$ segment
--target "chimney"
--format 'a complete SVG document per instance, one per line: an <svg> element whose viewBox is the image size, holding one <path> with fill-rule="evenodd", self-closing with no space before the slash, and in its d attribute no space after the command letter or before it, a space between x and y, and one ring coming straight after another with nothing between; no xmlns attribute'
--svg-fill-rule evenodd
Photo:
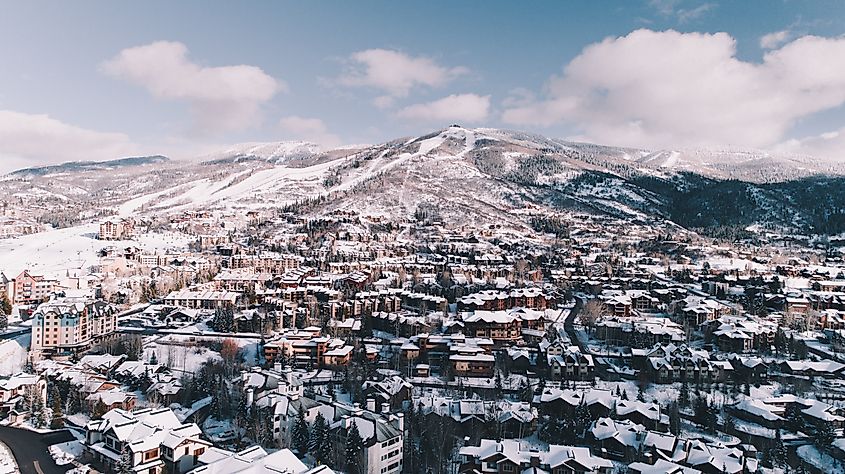
<svg viewBox="0 0 845 474"><path fill-rule="evenodd" d="M273 368L274 366L274 371L279 372L283 371L282 370L282 367L281 362L275 362Z"/></svg>
<svg viewBox="0 0 845 474"><path fill-rule="evenodd" d="M386 414L390 412L390 407L389 403L382 403L381 406L381 412L384 414Z"/></svg>
<svg viewBox="0 0 845 474"><path fill-rule="evenodd" d="M397 426L397 430L398 429L404 433L404 414L399 412L396 416L398 420Z"/></svg>
<svg viewBox="0 0 845 474"><path fill-rule="evenodd" d="M246 401L247 407L253 406L252 405L254 401L254 391L251 387L246 390Z"/></svg>
<svg viewBox="0 0 845 474"><path fill-rule="evenodd" d="M376 400L373 398L367 398L366 403L367 410L371 412L375 412L376 410Z"/></svg>

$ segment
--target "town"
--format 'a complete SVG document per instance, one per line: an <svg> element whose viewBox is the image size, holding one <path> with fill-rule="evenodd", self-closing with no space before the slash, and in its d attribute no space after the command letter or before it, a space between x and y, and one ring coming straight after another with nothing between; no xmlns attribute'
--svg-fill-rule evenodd
<svg viewBox="0 0 845 474"><path fill-rule="evenodd" d="M595 215L534 216L531 237L509 227L451 228L423 215L392 222L344 211L309 219L294 211L184 212L169 215L167 229L184 237L185 247L149 252L130 243L150 225L127 217L99 222L97 262L87 274L2 274L5 376L0 381L0 414L8 425L37 431L62 430L74 436L48 448L59 463L102 472L338 472L361 473L439 472L670 473L745 474L779 469L821 473L845 460L845 355L845 261L830 241L798 241L773 234L730 244L661 225L647 226Z"/></svg>
<svg viewBox="0 0 845 474"><path fill-rule="evenodd" d="M845 474L845 0L702 0L506 1L147 0L142 2L9 0L0 2L0 474Z"/></svg>

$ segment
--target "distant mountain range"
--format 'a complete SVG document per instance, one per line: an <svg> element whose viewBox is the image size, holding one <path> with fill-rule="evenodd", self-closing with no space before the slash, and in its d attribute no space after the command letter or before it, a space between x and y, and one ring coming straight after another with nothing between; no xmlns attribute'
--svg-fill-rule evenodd
<svg viewBox="0 0 845 474"><path fill-rule="evenodd" d="M606 215L638 222L671 222L703 233L733 235L753 226L789 232L838 234L845 231L845 183L841 167L804 157L769 154L764 152L696 150L656 151L571 142L517 131L453 126L420 136L403 138L376 145L325 149L308 142L253 143L234 146L189 162L168 161L165 157L141 157L98 163L71 163L16 171L6 178L8 192L43 200L59 194L65 199L82 200L94 195L88 206L115 206L129 198L145 197L144 213L193 208L258 208L290 206L312 215L339 210L354 210L363 214L395 216L435 215L447 222L482 225L499 223L525 227L535 217L575 211ZM72 196L62 190L62 183L84 188ZM73 179L83 173L87 180Z"/></svg>
<svg viewBox="0 0 845 474"><path fill-rule="evenodd" d="M127 167L153 165L168 162L169 158L159 155L154 156L134 157L129 157L106 161L78 161L20 169L11 173L11 175L21 176L22 175L45 175L59 173L65 173L96 170L102 170Z"/></svg>

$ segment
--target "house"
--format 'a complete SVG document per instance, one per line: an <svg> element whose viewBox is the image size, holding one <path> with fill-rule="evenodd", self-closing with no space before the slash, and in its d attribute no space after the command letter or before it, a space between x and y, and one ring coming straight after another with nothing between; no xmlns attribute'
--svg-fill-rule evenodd
<svg viewBox="0 0 845 474"><path fill-rule="evenodd" d="M590 435L597 450L605 457L629 462L635 458L642 438L647 428L628 420L614 420L610 418L604 417L596 420L590 428Z"/></svg>
<svg viewBox="0 0 845 474"><path fill-rule="evenodd" d="M128 457L134 471L155 474L166 472L185 473L198 466L198 459L212 444L200 438L201 431L196 424L183 424L169 408L130 411L116 409L109 411L99 420L90 421L85 427L84 456L99 468L114 472L116 464L123 458Z"/></svg>
<svg viewBox="0 0 845 474"><path fill-rule="evenodd" d="M208 449L200 455L197 462L201 465L189 472L193 474L258 474L269 473L304 474L334 474L332 470L323 464L310 470L290 449L284 449L269 453L260 446L253 446L237 452L234 452L214 447Z"/></svg>
<svg viewBox="0 0 845 474"><path fill-rule="evenodd" d="M551 414L557 416L573 416L578 406L585 404L592 418L610 417L617 399L610 390L594 389L583 390L561 389L546 387L542 392L534 396L533 403L537 407L541 414Z"/></svg>
<svg viewBox="0 0 845 474"><path fill-rule="evenodd" d="M480 310L464 316L463 321L469 336L492 339L496 345L503 346L513 344L521 339L521 323L517 316L510 314L505 311L484 311Z"/></svg>
<svg viewBox="0 0 845 474"><path fill-rule="evenodd" d="M475 399L459 399L429 396L420 398L415 402L419 414L427 418L437 417L439 423L447 423L452 425L459 436L467 436L477 439L481 433L490 428L490 424L494 423L498 432L505 437L521 437L528 436L536 430L538 416L536 408L525 402L514 402L502 399L493 401L487 401Z"/></svg>
<svg viewBox="0 0 845 474"><path fill-rule="evenodd" d="M618 400L615 405L615 412L617 419L625 420L629 420L642 425L651 430L656 430L663 431L667 430L669 421L668 415L662 414L660 405L656 403L641 402L636 400Z"/></svg>
<svg viewBox="0 0 845 474"><path fill-rule="evenodd" d="M493 355L486 353L482 348L467 346L460 346L456 347L452 347L452 353L449 357L453 372L455 376L464 377L490 377L494 376L495 358Z"/></svg>
<svg viewBox="0 0 845 474"><path fill-rule="evenodd" d="M609 460L591 454L589 448L558 445L549 445L547 449L542 450L522 445L518 440L506 439L498 441L483 438L478 446L463 446L459 451L462 463L458 472L467 473L519 473L544 472L552 474L609 474L613 468L613 463Z"/></svg>
<svg viewBox="0 0 845 474"><path fill-rule="evenodd" d="M0 378L0 416L7 416L26 395L38 394L43 402L46 403L47 397L47 382L45 376L25 373L19 373L11 376Z"/></svg>
<svg viewBox="0 0 845 474"><path fill-rule="evenodd" d="M572 346L567 349L565 353L558 355L548 355L548 362L551 378L555 380L589 380L593 379L593 373L595 368L595 364L592 355L587 354L583 354L577 346Z"/></svg>
<svg viewBox="0 0 845 474"><path fill-rule="evenodd" d="M364 382L363 387L364 395L368 400L372 399L380 408L383 404L387 404L390 409L398 411L410 402L412 394L413 386L401 377L397 375L391 375L379 381L368 380ZM376 411L375 406L373 407L369 411Z"/></svg>
<svg viewBox="0 0 845 474"><path fill-rule="evenodd" d="M236 308L241 306L243 301L243 293L231 291L199 290L194 290L184 289L170 292L164 299L164 304L175 306L179 306L196 309Z"/></svg>
<svg viewBox="0 0 845 474"><path fill-rule="evenodd" d="M363 471L368 474L396 474L402 471L403 461L404 414L384 416L361 409L353 409L346 414L341 415L337 408L342 408L345 412L348 408L335 406L326 418L330 421L329 436L333 443L340 448L335 450L338 454L338 465L342 463L344 452L342 448L346 442L346 434L353 424L357 427L363 441L365 453Z"/></svg>
<svg viewBox="0 0 845 474"><path fill-rule="evenodd" d="M104 404L107 410L121 409L129 411L135 408L136 404L136 397L134 394L125 392L119 388L115 387L106 390L93 392L85 398L90 410L100 403Z"/></svg>

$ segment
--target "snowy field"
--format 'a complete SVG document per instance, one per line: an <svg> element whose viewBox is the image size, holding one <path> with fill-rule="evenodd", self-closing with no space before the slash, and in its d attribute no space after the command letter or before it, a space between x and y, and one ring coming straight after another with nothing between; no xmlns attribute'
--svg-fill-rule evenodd
<svg viewBox="0 0 845 474"><path fill-rule="evenodd" d="M0 474L16 474L20 473L20 471L13 456L11 452L5 444L0 443Z"/></svg>
<svg viewBox="0 0 845 474"><path fill-rule="evenodd" d="M0 268L10 279L26 269L36 274L42 274L62 278L67 271L84 270L98 263L97 252L107 246L123 247L134 246L152 252L165 250L169 248L184 248L189 242L189 238L182 234L170 233L150 233L139 236L136 240L103 242L96 239L99 226L96 222L62 229L54 229L39 233L22 236L14 239L0 240Z"/></svg>
<svg viewBox="0 0 845 474"><path fill-rule="evenodd" d="M28 354L28 349L30 345L31 334L27 333L14 339L0 341L0 376L8 376L20 372L25 365Z"/></svg>
<svg viewBox="0 0 845 474"><path fill-rule="evenodd" d="M81 442L77 440L56 444L49 447L49 451L51 455L56 462L57 465L62 466L72 463L75 459L80 459L83 453L83 446Z"/></svg>

